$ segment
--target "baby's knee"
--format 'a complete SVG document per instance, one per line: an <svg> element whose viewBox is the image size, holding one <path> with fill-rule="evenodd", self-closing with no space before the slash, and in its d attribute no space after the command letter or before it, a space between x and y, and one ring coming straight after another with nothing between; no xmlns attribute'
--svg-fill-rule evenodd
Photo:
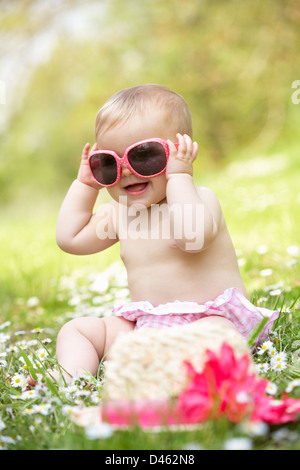
<svg viewBox="0 0 300 470"><path fill-rule="evenodd" d="M211 315L213 316L208 316L200 319L195 323L200 323L202 326L207 325L215 325L215 326L229 330L233 330L238 331L234 324L231 321L224 317L216 315Z"/></svg>
<svg viewBox="0 0 300 470"><path fill-rule="evenodd" d="M85 336L91 331L95 331L96 327L100 327L100 324L103 323L103 319L96 318L92 317L81 317L72 319L63 325L60 330L58 334L58 338L64 337L70 335L78 333L82 334ZM94 324L97 319L97 325Z"/></svg>
<svg viewBox="0 0 300 470"><path fill-rule="evenodd" d="M79 318L75 318L77 319L73 319L64 324L60 329L58 334L59 336L63 335L67 333L71 330L78 329L79 325Z"/></svg>

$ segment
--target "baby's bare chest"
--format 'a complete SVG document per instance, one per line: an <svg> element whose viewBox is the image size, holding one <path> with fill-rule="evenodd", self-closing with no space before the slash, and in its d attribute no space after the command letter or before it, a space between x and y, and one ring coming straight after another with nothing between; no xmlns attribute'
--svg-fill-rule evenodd
<svg viewBox="0 0 300 470"><path fill-rule="evenodd" d="M151 241L162 240L172 240L170 217L169 209L166 203L161 206L155 205L149 210L141 210L130 208L128 212L125 212L125 210L119 211L119 217L117 227L118 236L120 240L147 240ZM130 217L128 213L134 211L134 215Z"/></svg>
<svg viewBox="0 0 300 470"><path fill-rule="evenodd" d="M175 242L171 237L163 239L164 238L152 238L144 236L146 237L128 238L120 239L120 255L125 265L133 265L142 263L155 263L157 262L164 263L177 257L182 258L183 254L178 248Z"/></svg>

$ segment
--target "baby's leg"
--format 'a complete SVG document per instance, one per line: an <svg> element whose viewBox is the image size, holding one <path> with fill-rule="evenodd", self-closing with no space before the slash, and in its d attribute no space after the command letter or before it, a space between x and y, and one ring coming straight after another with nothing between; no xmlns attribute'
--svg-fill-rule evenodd
<svg viewBox="0 0 300 470"><path fill-rule="evenodd" d="M134 329L135 323L127 320L121 317L112 317L103 318L83 317L71 320L62 327L58 334L56 348L56 354L59 365L62 366L61 372L67 382L71 381L72 376L85 371L89 371L92 375L96 375L101 359L106 356L111 346L117 337L122 332L128 332ZM58 381L60 373L58 372L51 375ZM35 381L29 379L29 385L34 385Z"/></svg>
<svg viewBox="0 0 300 470"><path fill-rule="evenodd" d="M108 317L104 318L82 317L70 321L63 326L58 334L57 341L56 352L58 363L68 372L69 376L72 376L85 370L89 371L92 375L96 375L101 359L106 356L111 346L118 335L122 332L129 332L134 328L135 324L121 317ZM70 377L65 376L70 381Z"/></svg>
<svg viewBox="0 0 300 470"><path fill-rule="evenodd" d="M224 326L225 330L227 328L235 330L236 332L238 331L234 324L229 320L224 317L216 315L210 315L212 316L207 316L200 319L190 324L192 328L193 323L204 325L202 326L209 325L217 325L221 327L222 329Z"/></svg>

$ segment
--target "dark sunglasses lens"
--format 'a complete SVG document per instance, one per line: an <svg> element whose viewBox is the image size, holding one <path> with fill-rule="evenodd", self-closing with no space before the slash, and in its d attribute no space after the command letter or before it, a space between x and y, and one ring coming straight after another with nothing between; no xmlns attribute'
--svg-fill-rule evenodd
<svg viewBox="0 0 300 470"><path fill-rule="evenodd" d="M116 181L117 177L117 164L116 160L112 155L103 153L97 153L90 158L90 168L93 175L98 182L103 185L111 185Z"/></svg>
<svg viewBox="0 0 300 470"><path fill-rule="evenodd" d="M141 176L153 176L161 172L166 168L167 162L167 158L165 150L162 144L155 142L149 142L139 145L130 150L128 154L128 160L133 169Z"/></svg>

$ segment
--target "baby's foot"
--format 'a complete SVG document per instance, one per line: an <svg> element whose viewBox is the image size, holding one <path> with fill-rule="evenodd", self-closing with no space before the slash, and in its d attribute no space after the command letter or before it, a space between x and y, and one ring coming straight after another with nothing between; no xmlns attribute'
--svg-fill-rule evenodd
<svg viewBox="0 0 300 470"><path fill-rule="evenodd" d="M38 381L38 380L33 379L33 377L29 375L27 379L27 382L30 387L35 387L37 385ZM39 374L37 377L37 379L41 378L42 376Z"/></svg>
<svg viewBox="0 0 300 470"><path fill-rule="evenodd" d="M61 373L57 370L58 371L51 371L51 373L47 374L47 376L51 381L55 383L59 383L62 381L62 377ZM28 385L31 387L35 387L37 384L42 382L43 375L41 374L36 374L37 379L35 379L30 375L28 376L27 381ZM71 382L72 378L71 376L67 374L63 374L65 382L68 384Z"/></svg>

